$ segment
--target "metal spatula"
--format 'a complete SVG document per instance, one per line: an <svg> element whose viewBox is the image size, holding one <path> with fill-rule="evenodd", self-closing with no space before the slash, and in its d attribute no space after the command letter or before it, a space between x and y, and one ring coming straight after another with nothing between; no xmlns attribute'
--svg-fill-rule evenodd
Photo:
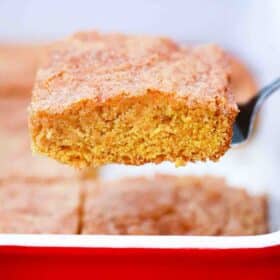
<svg viewBox="0 0 280 280"><path fill-rule="evenodd" d="M254 125L255 120L256 122L256 117L259 110L266 99L267 98L278 90L280 89L280 77L261 90L260 90L258 94L247 103L238 107L240 111L236 119L234 126L233 136L232 141L232 145L237 145L242 143L246 141L250 138Z"/></svg>

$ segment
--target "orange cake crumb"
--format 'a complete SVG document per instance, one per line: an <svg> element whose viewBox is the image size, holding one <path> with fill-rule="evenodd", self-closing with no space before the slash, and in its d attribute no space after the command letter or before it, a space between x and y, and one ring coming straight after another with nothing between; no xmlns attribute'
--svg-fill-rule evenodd
<svg viewBox="0 0 280 280"><path fill-rule="evenodd" d="M77 34L59 43L55 44L43 67L39 69L34 89L30 112L30 127L33 151L53 158L75 167L96 166L108 163L121 163L138 165L148 162L158 163L168 159L180 165L190 161L216 160L223 155L230 145L232 133L232 126L238 110L229 88L229 79L225 54L217 46L211 45L188 48L183 47L166 38L112 34L103 35L95 32L87 32Z"/></svg>
<svg viewBox="0 0 280 280"><path fill-rule="evenodd" d="M181 177L158 175L153 178L126 178L116 181L91 183L86 186L83 214L82 229L82 234L121 234L184 235L252 235L265 233L268 231L267 202L265 196L251 196L243 189L229 187L223 179L212 177Z"/></svg>

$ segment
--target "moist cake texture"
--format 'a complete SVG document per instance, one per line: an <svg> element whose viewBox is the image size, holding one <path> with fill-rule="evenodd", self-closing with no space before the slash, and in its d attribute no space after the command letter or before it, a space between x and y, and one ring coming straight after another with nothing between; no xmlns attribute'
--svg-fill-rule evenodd
<svg viewBox="0 0 280 280"><path fill-rule="evenodd" d="M223 179L214 177L177 177L162 175L158 175L153 178L125 178L118 181L93 183L87 185L85 193L85 199L83 212L82 229L82 234L124 234L181 235L249 235L262 234L268 232L267 215L267 202L265 196L251 196L243 189L229 187Z"/></svg>
<svg viewBox="0 0 280 280"><path fill-rule="evenodd" d="M67 183L62 181L53 183L40 181L32 182L12 180L0 180L0 233L58 233L71 234L78 233L80 217L79 218L80 206L80 188L76 182Z"/></svg>
<svg viewBox="0 0 280 280"><path fill-rule="evenodd" d="M233 123L238 110L229 88L228 68L225 55L218 47L211 45L188 48L181 47L169 39L163 38L114 34L103 35L95 32L80 33L54 45L45 63L38 71L30 111L30 127L33 151L56 159L64 163L77 167L96 166L108 163L121 163L138 165L148 162L172 161L179 165L189 161L206 160L217 160L230 146Z"/></svg>

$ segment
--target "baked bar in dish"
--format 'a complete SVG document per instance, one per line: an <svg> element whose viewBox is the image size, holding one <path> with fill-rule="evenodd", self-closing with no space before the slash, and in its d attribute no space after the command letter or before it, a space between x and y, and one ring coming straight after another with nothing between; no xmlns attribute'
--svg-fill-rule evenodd
<svg viewBox="0 0 280 280"><path fill-rule="evenodd" d="M265 196L254 196L247 193L244 189L231 187L221 178L207 176L203 177L181 177L162 175L157 175L151 178L140 177L120 179L116 181L106 182L88 183L85 189L85 199L83 213L82 234L138 234L167 235L254 235L268 232L267 202Z"/></svg>
<svg viewBox="0 0 280 280"><path fill-rule="evenodd" d="M31 182L20 180L0 180L0 233L58 233L71 234L78 233L79 229L80 213L80 188L77 182L68 183L64 181L46 182L39 180Z"/></svg>

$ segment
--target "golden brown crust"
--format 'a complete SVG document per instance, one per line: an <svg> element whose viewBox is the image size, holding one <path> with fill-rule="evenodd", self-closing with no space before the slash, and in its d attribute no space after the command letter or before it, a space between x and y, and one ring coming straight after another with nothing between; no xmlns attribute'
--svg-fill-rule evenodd
<svg viewBox="0 0 280 280"><path fill-rule="evenodd" d="M55 45L43 67L38 72L35 87L33 93L32 111L44 111L52 113L60 113L74 104L86 100L90 100L100 103L124 94L134 96L145 94L148 90L174 94L179 98L184 98L188 102L202 103L212 101L217 97L228 101L227 108L236 108L228 89L228 76L225 63L225 55L217 46L209 45L193 48L185 48L178 45L169 39L163 38L143 36L129 36L118 34L108 34L104 35L94 32L79 33L66 40Z"/></svg>
<svg viewBox="0 0 280 280"><path fill-rule="evenodd" d="M75 182L68 183L62 182L52 183L48 182L47 184L39 181L31 183L22 181L0 180L0 233L57 233L72 234L77 233L79 220L79 209L80 189Z"/></svg>
<svg viewBox="0 0 280 280"><path fill-rule="evenodd" d="M228 55L229 63L231 74L230 73L231 88L233 93L235 97L236 102L240 105L244 104L257 94L258 90L258 86L256 81L253 75L246 65L245 65L243 61L240 60L232 55Z"/></svg>
<svg viewBox="0 0 280 280"><path fill-rule="evenodd" d="M33 87L36 71L45 50L44 51L45 46L22 44L0 44L0 97L22 97L31 96L31 92Z"/></svg>
<svg viewBox="0 0 280 280"><path fill-rule="evenodd" d="M162 175L158 175L153 178L125 178L117 181L109 182L90 183L86 187L82 234L118 234L193 235L250 235L266 233L268 229L266 197L262 196L252 196L242 189L228 187L223 179L212 177L178 177Z"/></svg>

